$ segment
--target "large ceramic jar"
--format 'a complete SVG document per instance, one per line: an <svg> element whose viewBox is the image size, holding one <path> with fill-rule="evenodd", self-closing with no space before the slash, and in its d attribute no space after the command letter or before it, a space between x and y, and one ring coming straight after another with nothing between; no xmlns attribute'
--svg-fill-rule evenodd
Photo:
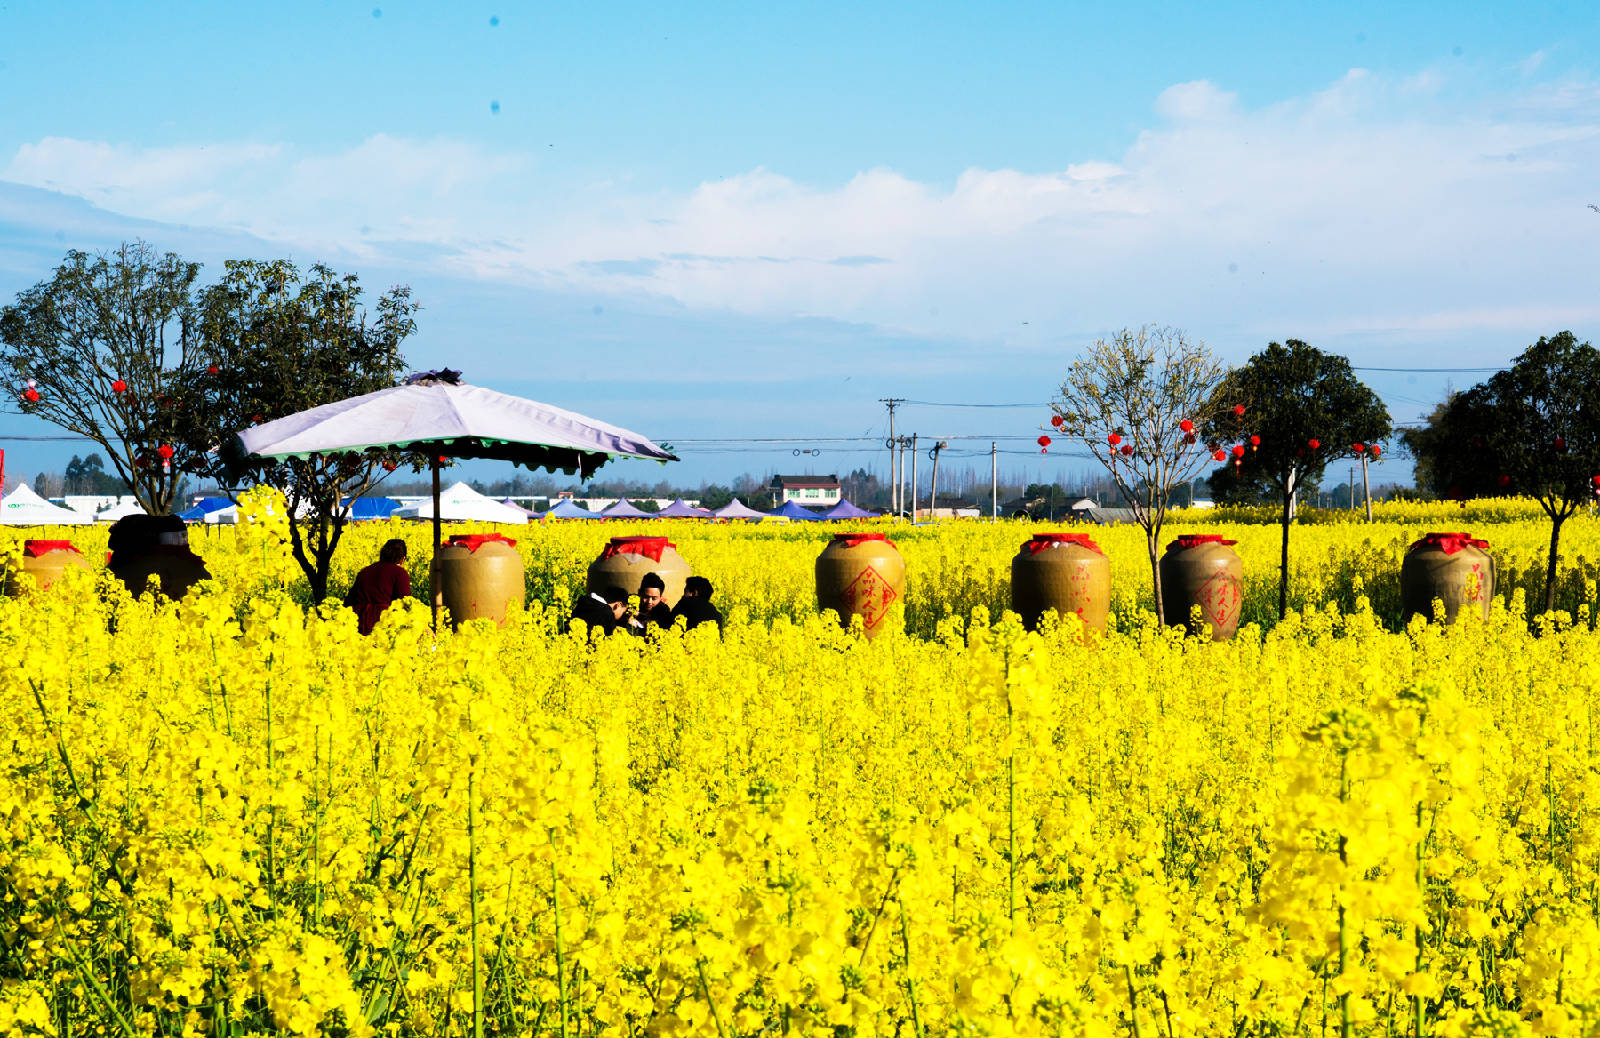
<svg viewBox="0 0 1600 1038"><path fill-rule="evenodd" d="M440 548L435 564L437 568L439 604L448 609L453 626L474 619L489 619L502 626L514 602L520 608L525 602L524 568L522 559L515 549L515 541L498 534L457 535Z"/></svg>
<svg viewBox="0 0 1600 1038"><path fill-rule="evenodd" d="M1030 630L1035 629L1044 613L1053 610L1061 616L1076 614L1086 627L1103 632L1107 621L1111 583L1109 561L1095 542L1087 534L1065 533L1037 534L1022 544L1011 565L1012 580L1011 593L1012 606Z"/></svg>
<svg viewBox="0 0 1600 1038"><path fill-rule="evenodd" d="M873 638L887 629L886 620L894 603L903 597L905 589L905 564L895 544L882 533L837 533L816 560L815 577L819 611L836 611L842 624L848 626L853 615L861 616L866 636Z"/></svg>
<svg viewBox="0 0 1600 1038"><path fill-rule="evenodd" d="M1404 622L1418 614L1433 619L1433 600L1438 599L1443 602L1445 623L1454 623L1464 606L1487 620L1495 588L1495 567L1493 558L1487 553L1488 543L1461 532L1432 532L1412 544L1403 559L1400 579Z"/></svg>
<svg viewBox="0 0 1600 1038"><path fill-rule="evenodd" d="M692 572L690 566L678 553L674 544L666 537L612 537L600 556L588 567L586 584L588 593L603 594L608 587L618 586L631 595L638 595L642 578L652 572L657 573L665 583L664 600L669 607L675 607L682 595L685 582Z"/></svg>
<svg viewBox="0 0 1600 1038"><path fill-rule="evenodd" d="M1229 640L1236 634L1240 619L1243 596L1242 561L1232 547L1236 542L1217 535L1184 535L1170 542L1158 566L1163 600L1163 620L1167 625L1188 625L1195 634L1200 632L1190 621L1193 606L1200 606L1202 624L1210 625L1213 641Z"/></svg>
<svg viewBox="0 0 1600 1038"><path fill-rule="evenodd" d="M24 591L26 583L18 579L21 573L33 577L33 586L40 591L49 588L69 569L91 569L90 563L69 540L26 540L19 562L8 568L5 576L4 593L8 596L16 596Z"/></svg>

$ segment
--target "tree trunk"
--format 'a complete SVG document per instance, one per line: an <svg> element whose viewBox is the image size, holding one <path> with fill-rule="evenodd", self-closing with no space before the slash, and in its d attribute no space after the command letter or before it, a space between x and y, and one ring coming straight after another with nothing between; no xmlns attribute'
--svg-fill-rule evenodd
<svg viewBox="0 0 1600 1038"><path fill-rule="evenodd" d="M1552 513L1552 528L1550 538L1543 611L1548 613L1554 610L1558 567L1558 552L1561 527L1566 517L1565 513Z"/></svg>
<svg viewBox="0 0 1600 1038"><path fill-rule="evenodd" d="M1284 496L1281 523L1280 587L1278 599L1279 617L1280 621L1285 618L1287 610L1287 591L1289 576L1289 544L1291 513L1291 492L1286 492Z"/></svg>
<svg viewBox="0 0 1600 1038"><path fill-rule="evenodd" d="M1150 562L1153 585L1155 612L1159 623L1165 623L1164 601L1160 578L1158 550L1160 526L1152 526L1147 528L1147 549Z"/></svg>

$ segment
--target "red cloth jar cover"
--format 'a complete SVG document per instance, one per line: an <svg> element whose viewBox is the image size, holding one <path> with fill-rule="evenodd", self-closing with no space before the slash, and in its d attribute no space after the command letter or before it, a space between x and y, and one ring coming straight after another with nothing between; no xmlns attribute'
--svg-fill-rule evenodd
<svg viewBox="0 0 1600 1038"><path fill-rule="evenodd" d="M1103 551L1087 534L1075 533L1045 533L1035 535L1022 546L1031 554L1035 554L1057 544L1073 543L1103 555Z"/></svg>
<svg viewBox="0 0 1600 1038"><path fill-rule="evenodd" d="M447 545L464 547L468 549L469 553L474 552L484 543L495 542L503 542L510 546L515 547L516 541L498 533L487 533L489 534L453 535Z"/></svg>
<svg viewBox="0 0 1600 1038"><path fill-rule="evenodd" d="M25 540L23 555L30 557L41 557L49 552L58 551L69 551L80 554L79 550L68 540L42 540Z"/></svg>
<svg viewBox="0 0 1600 1038"><path fill-rule="evenodd" d="M834 543L843 542L845 547L852 548L864 542L871 541L881 541L898 550L896 544L883 533L869 532L853 532L833 534Z"/></svg>
<svg viewBox="0 0 1600 1038"><path fill-rule="evenodd" d="M635 537L613 537L602 552L601 559L608 559L621 554L633 554L649 557L652 561L659 562L665 549L676 547L667 537L656 537L639 536Z"/></svg>
<svg viewBox="0 0 1600 1038"><path fill-rule="evenodd" d="M1238 541L1224 538L1220 535L1200 534L1181 535L1169 544L1167 550L1172 550L1175 546L1182 550L1186 550L1210 543L1216 543L1225 546L1234 546Z"/></svg>
<svg viewBox="0 0 1600 1038"><path fill-rule="evenodd" d="M1430 532L1410 546L1409 550L1416 550L1426 547L1436 547L1451 556L1469 546L1485 551L1490 547L1487 541L1473 538L1468 532Z"/></svg>

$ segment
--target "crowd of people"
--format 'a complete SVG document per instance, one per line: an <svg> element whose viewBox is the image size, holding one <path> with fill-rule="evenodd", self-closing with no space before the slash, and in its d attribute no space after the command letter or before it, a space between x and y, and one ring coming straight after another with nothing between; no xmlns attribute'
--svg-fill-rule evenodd
<svg viewBox="0 0 1600 1038"><path fill-rule="evenodd" d="M609 636L620 631L639 637L648 636L652 631L673 628L681 617L689 630L703 623L715 623L720 631L724 620L717 607L712 603L713 588L707 577L693 576L686 578L683 594L675 607L669 607L665 600L665 582L659 574L652 572L641 578L638 613L629 609L629 593L621 586L612 586L599 593L589 593L577 602L568 621L568 630L581 623L587 626L591 637L597 634Z"/></svg>

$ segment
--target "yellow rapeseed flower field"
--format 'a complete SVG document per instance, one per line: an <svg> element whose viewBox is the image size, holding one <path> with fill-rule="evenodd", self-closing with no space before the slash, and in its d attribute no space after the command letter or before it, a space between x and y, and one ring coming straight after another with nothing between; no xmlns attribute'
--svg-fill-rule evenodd
<svg viewBox="0 0 1600 1038"><path fill-rule="evenodd" d="M1290 618L1276 623L1277 528L1180 514L1166 533L1227 532L1247 562L1246 624L1235 641L1215 645L1154 624L1141 530L1093 529L1115 568L1113 630L1087 639L1074 620L1029 634L1006 612L1010 557L1035 528L1012 522L893 528L910 574L900 626L870 643L815 614L811 570L827 527L572 523L509 529L526 561L530 604L500 629L481 623L434 635L422 602L397 604L367 639L336 600L311 610L274 518L254 504L247 524L193 534L216 579L179 604L131 599L101 571L73 574L48 592L0 601L0 914L0 1035L1131 1035L1588 1035L1600 1030L1600 758L1595 739L1600 637L1593 626L1600 522L1580 516L1566 527L1559 614L1529 622L1522 603L1540 587L1548 528L1535 510L1395 506L1372 525L1313 521L1295 529ZM714 587L728 627L589 643L559 625L607 536L665 531ZM1507 592L1488 623L1399 629L1397 570L1405 545L1428 529L1469 529L1493 544ZM336 594L389 536L407 538L417 586L425 586L427 527L382 523L351 529L335 564ZM104 552L104 532L68 530L88 557Z"/></svg>

